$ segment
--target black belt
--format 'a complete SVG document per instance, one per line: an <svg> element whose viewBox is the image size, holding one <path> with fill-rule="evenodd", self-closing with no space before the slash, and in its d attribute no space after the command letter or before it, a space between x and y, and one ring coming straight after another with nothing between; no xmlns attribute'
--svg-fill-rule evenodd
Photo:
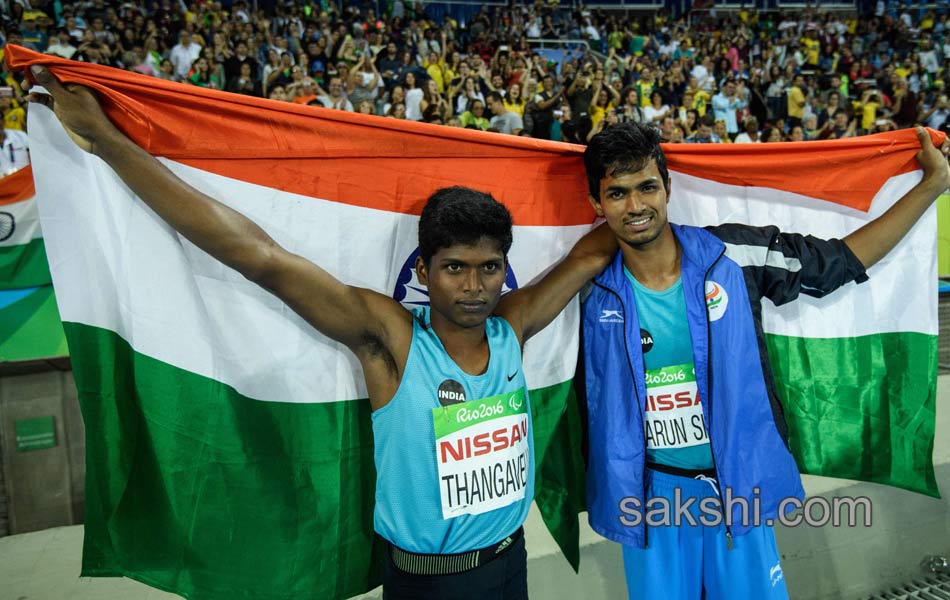
<svg viewBox="0 0 950 600"><path fill-rule="evenodd" d="M485 548L457 554L423 554L406 551L390 543L390 552L394 565L400 570L406 573L416 575L447 575L465 572L487 563L503 554L523 537L523 527L519 527L516 531L499 542Z"/></svg>
<svg viewBox="0 0 950 600"><path fill-rule="evenodd" d="M646 468L663 473L694 479L701 478L707 478L716 479L716 474L714 469L689 469L683 468L651 462L646 462Z"/></svg>

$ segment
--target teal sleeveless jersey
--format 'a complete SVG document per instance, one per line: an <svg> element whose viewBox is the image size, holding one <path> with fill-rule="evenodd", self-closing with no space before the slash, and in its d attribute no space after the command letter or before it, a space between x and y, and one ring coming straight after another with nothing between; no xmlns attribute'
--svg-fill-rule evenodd
<svg viewBox="0 0 950 600"><path fill-rule="evenodd" d="M686 313L685 297L681 278L667 290L657 291L644 287L625 267L624 271L633 289L639 323L648 395L644 404L644 426L647 461L661 464L689 469L710 469L713 465L707 430L695 378L692 344Z"/></svg>
<svg viewBox="0 0 950 600"><path fill-rule="evenodd" d="M376 487L375 530L394 545L414 553L453 554L491 546L523 524L533 498L534 480L533 440L520 346L512 328L503 318L490 317L485 324L491 358L485 373L475 376L467 374L452 361L429 322L429 307L414 309L412 342L402 380L391 402L372 414L375 445Z"/></svg>

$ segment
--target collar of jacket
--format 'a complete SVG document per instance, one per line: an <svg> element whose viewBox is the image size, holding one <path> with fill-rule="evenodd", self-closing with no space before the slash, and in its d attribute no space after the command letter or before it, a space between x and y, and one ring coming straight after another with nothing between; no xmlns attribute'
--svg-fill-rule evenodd
<svg viewBox="0 0 950 600"><path fill-rule="evenodd" d="M675 237L682 249L681 271L685 273L696 272L705 274L712 265L721 256L725 249L725 244L718 238L704 228L670 224ZM622 289L625 284L625 276L623 268L623 254L619 249L612 263L599 275L595 278L595 282L615 291Z"/></svg>

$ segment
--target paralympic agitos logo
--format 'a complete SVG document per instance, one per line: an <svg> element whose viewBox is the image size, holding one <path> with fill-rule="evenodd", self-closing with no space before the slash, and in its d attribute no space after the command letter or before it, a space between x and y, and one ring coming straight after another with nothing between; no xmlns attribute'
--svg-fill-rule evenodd
<svg viewBox="0 0 950 600"><path fill-rule="evenodd" d="M419 283L415 270L416 259L420 255L417 247L409 256L403 264L399 272L392 295L394 299L408 308L415 306L427 306L429 302L429 295L427 289ZM518 284L510 263L507 266L506 279L502 289L502 294L518 288Z"/></svg>

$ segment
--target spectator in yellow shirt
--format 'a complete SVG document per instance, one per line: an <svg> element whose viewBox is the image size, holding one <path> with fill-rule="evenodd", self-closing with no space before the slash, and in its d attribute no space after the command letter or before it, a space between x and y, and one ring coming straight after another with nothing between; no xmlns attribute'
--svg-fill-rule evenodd
<svg viewBox="0 0 950 600"><path fill-rule="evenodd" d="M803 75L799 74L794 77L792 85L788 88L787 95L787 105L788 125L790 128L802 125L802 120L804 116L804 108L806 105L806 98L803 90L804 84L804 80Z"/></svg>
<svg viewBox="0 0 950 600"><path fill-rule="evenodd" d="M4 129L11 130L26 131L26 117L25 110L21 107L19 107L13 97L13 89L10 87L0 87L0 108L3 112L3 119Z"/></svg>

